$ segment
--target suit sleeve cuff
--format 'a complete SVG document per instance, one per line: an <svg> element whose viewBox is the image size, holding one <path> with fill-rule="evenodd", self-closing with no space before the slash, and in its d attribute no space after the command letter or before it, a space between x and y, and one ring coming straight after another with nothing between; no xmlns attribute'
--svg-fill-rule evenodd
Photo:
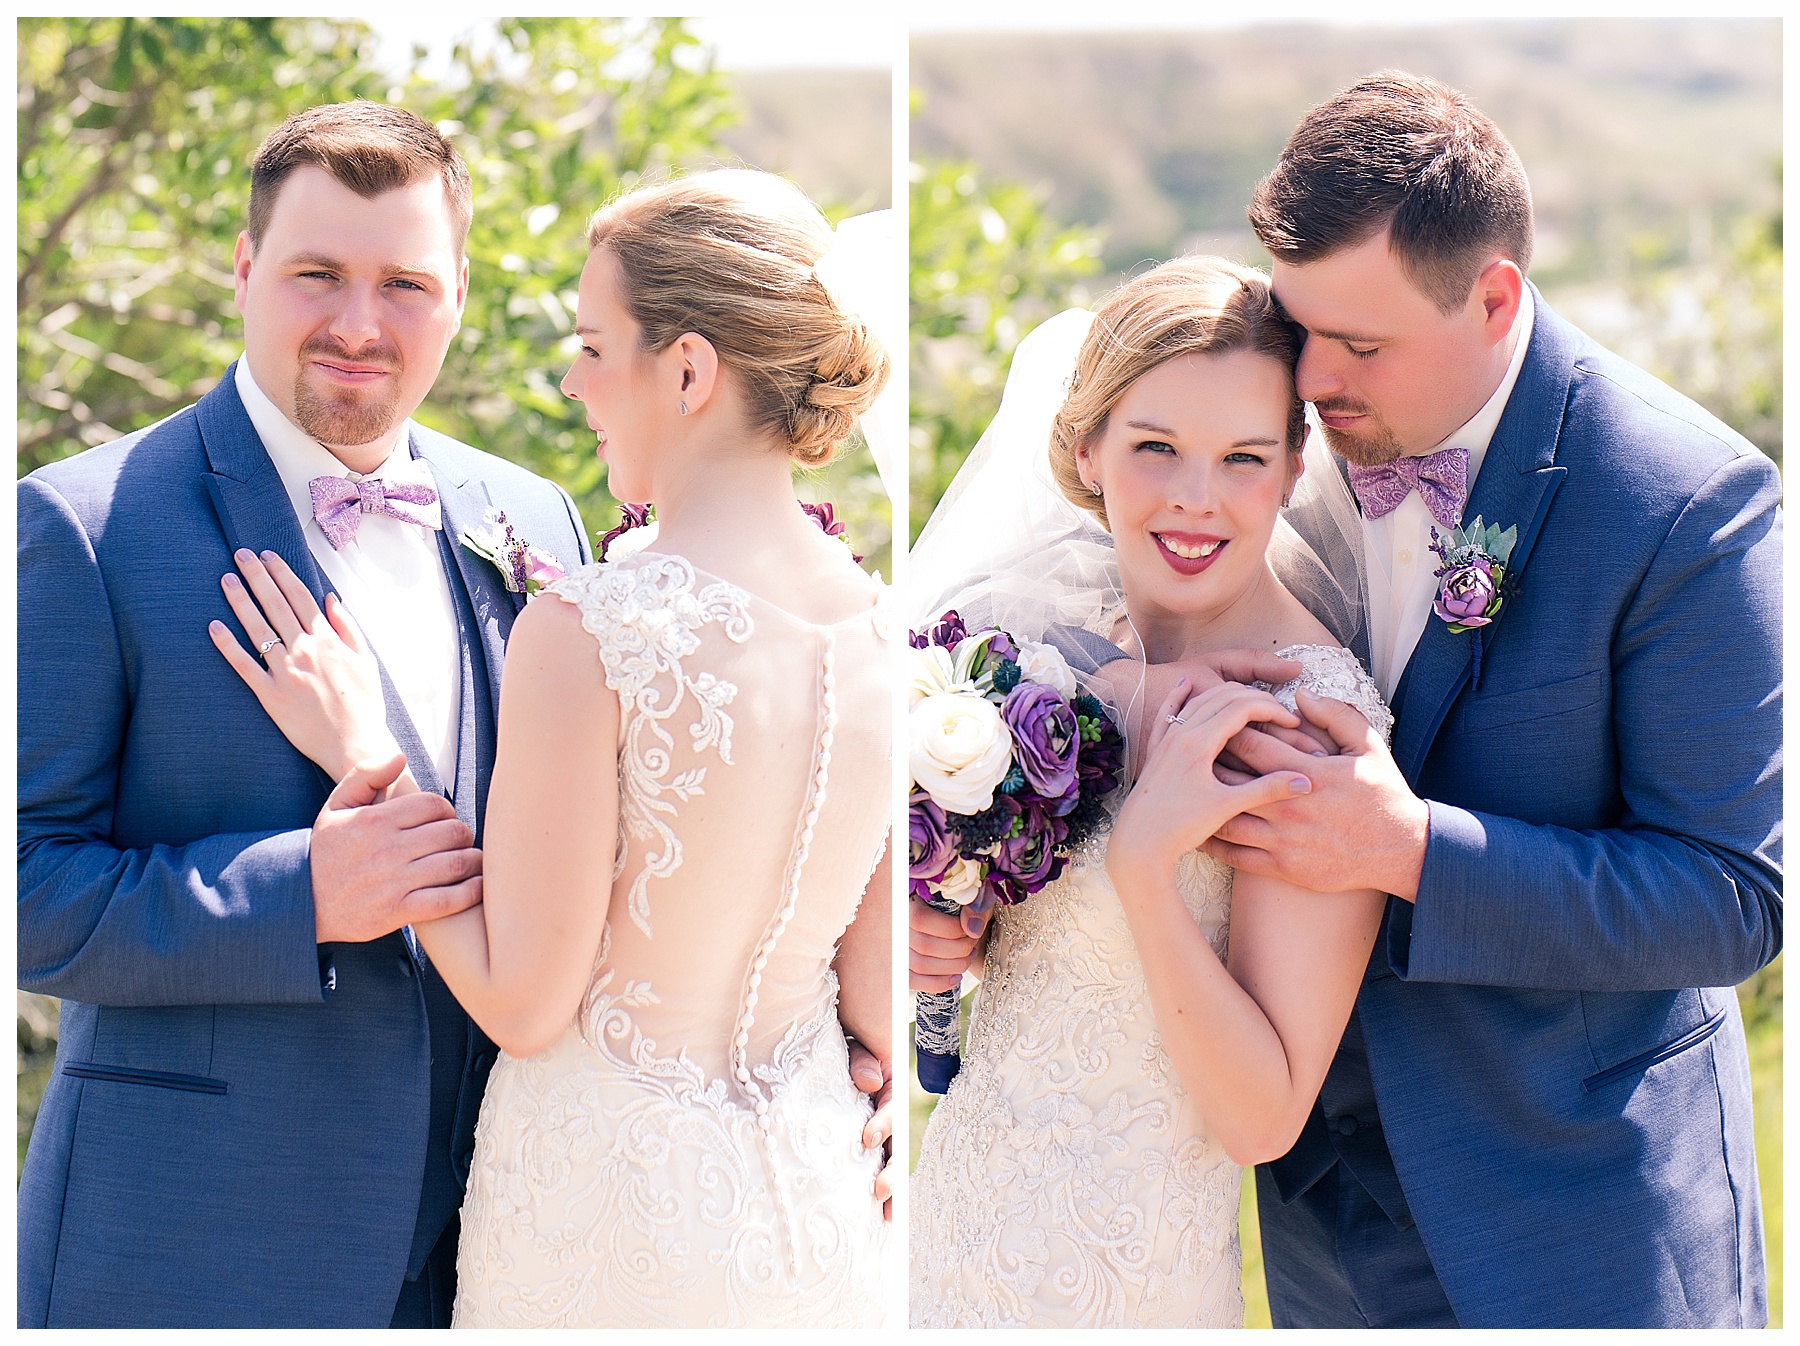
<svg viewBox="0 0 1800 1346"><path fill-rule="evenodd" d="M1386 936L1388 960L1396 975L1404 980L1437 981L1455 979L1453 969L1444 963L1440 952L1466 943L1473 933L1459 928L1459 898L1467 893L1466 875L1477 872L1489 855L1486 829L1477 814L1428 799L1429 830L1417 895L1414 902L1390 902Z"/></svg>

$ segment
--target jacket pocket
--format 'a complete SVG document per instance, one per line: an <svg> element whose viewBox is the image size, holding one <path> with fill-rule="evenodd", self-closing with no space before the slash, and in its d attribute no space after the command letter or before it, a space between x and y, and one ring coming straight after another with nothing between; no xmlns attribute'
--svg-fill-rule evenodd
<svg viewBox="0 0 1800 1346"><path fill-rule="evenodd" d="M1464 731L1482 731L1566 714L1583 709L1600 701L1604 691L1603 672L1594 670L1574 678L1527 689L1470 698L1460 706L1459 725Z"/></svg>
<svg viewBox="0 0 1800 1346"><path fill-rule="evenodd" d="M226 1095L229 1091L225 1081L209 1077L162 1072L83 1061L66 1063L62 1068L63 1075L77 1078L138 1085L215 1095Z"/></svg>
<svg viewBox="0 0 1800 1346"><path fill-rule="evenodd" d="M1725 1021L1728 1011L1721 1009L1708 1019L1674 1040L1618 1063L1584 1079L1582 1088L1589 1092L1602 1088L1620 1079L1643 1074L1652 1066L1701 1044L1715 1034Z"/></svg>

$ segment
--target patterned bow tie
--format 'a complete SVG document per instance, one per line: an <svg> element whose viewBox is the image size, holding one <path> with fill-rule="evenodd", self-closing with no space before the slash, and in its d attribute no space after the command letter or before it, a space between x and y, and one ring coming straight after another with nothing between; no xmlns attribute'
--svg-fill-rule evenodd
<svg viewBox="0 0 1800 1346"><path fill-rule="evenodd" d="M1438 523L1448 530L1456 526L1467 498L1468 450L1460 447L1442 450L1423 457L1403 457L1375 467L1346 464L1350 486L1361 504L1366 518L1379 518L1396 509L1414 489Z"/></svg>
<svg viewBox="0 0 1800 1346"><path fill-rule="evenodd" d="M314 477L309 484L314 516L332 549L339 550L357 534L363 514L379 514L437 530L443 526L436 488L422 481L400 479L397 474L388 478L369 477L355 480L334 476Z"/></svg>

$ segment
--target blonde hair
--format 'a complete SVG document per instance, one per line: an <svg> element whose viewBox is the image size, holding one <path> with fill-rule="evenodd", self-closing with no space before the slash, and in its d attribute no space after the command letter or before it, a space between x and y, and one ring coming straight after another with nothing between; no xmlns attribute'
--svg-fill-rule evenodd
<svg viewBox="0 0 1800 1346"><path fill-rule="evenodd" d="M642 349L659 353L688 331L705 337L742 382L752 425L779 434L792 457L804 466L822 466L855 428L856 418L871 406L889 376L889 356L862 324L839 310L812 269L832 244L832 229L817 208L793 185L769 173L722 169L635 189L596 212L587 230L590 249L604 248L619 262L623 302L642 332Z"/></svg>
<svg viewBox="0 0 1800 1346"><path fill-rule="evenodd" d="M1124 392L1135 380L1170 360L1191 354L1222 355L1245 349L1275 359L1292 373L1302 344L1301 332L1278 307L1264 273L1217 257L1201 256L1170 261L1126 282L1105 299L1080 350L1067 395L1052 425L1048 457L1054 481L1067 499L1107 524L1104 502L1081 481L1076 450L1100 433ZM1287 448L1292 453L1302 445L1305 406L1292 393L1287 424Z"/></svg>

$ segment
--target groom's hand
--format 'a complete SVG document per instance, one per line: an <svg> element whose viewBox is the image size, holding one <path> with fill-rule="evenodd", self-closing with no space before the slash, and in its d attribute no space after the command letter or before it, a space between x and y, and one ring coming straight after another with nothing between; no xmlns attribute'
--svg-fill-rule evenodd
<svg viewBox="0 0 1800 1346"><path fill-rule="evenodd" d="M874 1096L875 1109L863 1132L862 1141L866 1149L881 1149L884 1157L883 1166L875 1181L874 1196L882 1202L884 1219L891 1222L895 1171L893 1165L894 1104L891 1063L882 1060L856 1039L848 1039L850 1073L856 1089Z"/></svg>
<svg viewBox="0 0 1800 1346"><path fill-rule="evenodd" d="M1236 756L1256 774L1297 770L1312 781L1311 792L1240 814L1228 821L1203 847L1210 855L1234 868L1279 878L1319 893L1371 889L1415 900L1430 826L1427 806L1410 790L1382 739L1354 707L1300 690L1297 698L1301 715L1342 748L1339 756L1318 757L1252 729L1240 733L1230 742Z"/></svg>
<svg viewBox="0 0 1800 1346"><path fill-rule="evenodd" d="M481 901L481 851L472 848L473 835L444 797L420 791L384 801L382 795L406 767L403 755L390 761L358 764L335 788L317 817L311 834L310 859L317 943L372 941L410 924L449 916Z"/></svg>

